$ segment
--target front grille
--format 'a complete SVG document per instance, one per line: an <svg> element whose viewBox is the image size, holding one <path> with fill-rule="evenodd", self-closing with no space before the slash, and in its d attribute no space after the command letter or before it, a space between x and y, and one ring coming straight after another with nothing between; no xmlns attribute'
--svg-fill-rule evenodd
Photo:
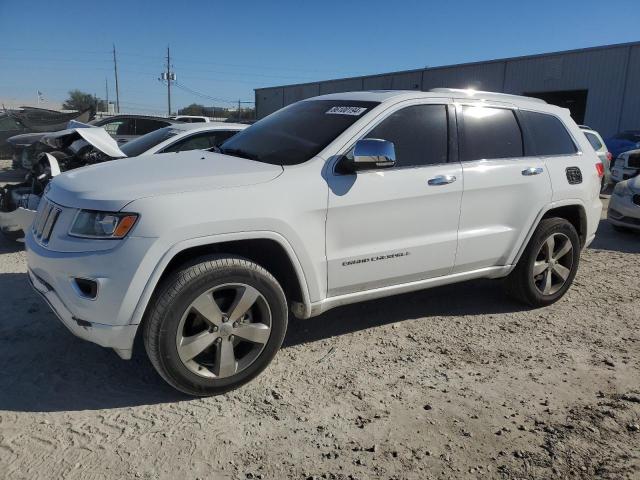
<svg viewBox="0 0 640 480"><path fill-rule="evenodd" d="M628 155L627 164L629 168L640 168L640 154L635 153L637 154L630 154Z"/></svg>
<svg viewBox="0 0 640 480"><path fill-rule="evenodd" d="M37 215L33 222L32 229L35 238L40 242L44 244L48 243L57 220L62 210L56 205L45 198L43 198L39 207Z"/></svg>
<svg viewBox="0 0 640 480"><path fill-rule="evenodd" d="M640 206L640 194L634 194L632 198L634 204Z"/></svg>

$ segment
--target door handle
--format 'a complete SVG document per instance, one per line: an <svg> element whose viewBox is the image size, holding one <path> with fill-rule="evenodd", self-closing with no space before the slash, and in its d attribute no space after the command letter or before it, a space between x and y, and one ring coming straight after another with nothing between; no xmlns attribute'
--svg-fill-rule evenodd
<svg viewBox="0 0 640 480"><path fill-rule="evenodd" d="M437 176L432 178L428 180L428 185L433 186L437 186L450 184L456 181L456 176L452 175L439 175Z"/></svg>
<svg viewBox="0 0 640 480"><path fill-rule="evenodd" d="M544 171L542 167L531 167L526 169L522 170L522 175L527 176L531 176L540 174Z"/></svg>

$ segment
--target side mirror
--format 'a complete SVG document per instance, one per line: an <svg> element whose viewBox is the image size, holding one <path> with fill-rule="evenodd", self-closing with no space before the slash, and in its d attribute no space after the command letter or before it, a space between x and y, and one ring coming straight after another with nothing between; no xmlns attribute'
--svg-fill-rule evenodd
<svg viewBox="0 0 640 480"><path fill-rule="evenodd" d="M380 139L362 139L357 141L353 150L352 158L345 157L342 163L344 170L354 173L358 171L393 167L396 161L395 148L393 143L389 141Z"/></svg>

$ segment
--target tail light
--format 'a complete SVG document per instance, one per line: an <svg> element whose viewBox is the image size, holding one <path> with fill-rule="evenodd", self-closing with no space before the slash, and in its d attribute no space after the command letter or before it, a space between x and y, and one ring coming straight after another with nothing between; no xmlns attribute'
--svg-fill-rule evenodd
<svg viewBox="0 0 640 480"><path fill-rule="evenodd" d="M599 177L602 178L604 175L605 170L604 166L602 162L598 162L594 165L596 165L596 169Z"/></svg>
<svg viewBox="0 0 640 480"><path fill-rule="evenodd" d="M606 157L609 162L611 163L613 159L613 156L610 151L609 153L607 150L606 155Z"/></svg>

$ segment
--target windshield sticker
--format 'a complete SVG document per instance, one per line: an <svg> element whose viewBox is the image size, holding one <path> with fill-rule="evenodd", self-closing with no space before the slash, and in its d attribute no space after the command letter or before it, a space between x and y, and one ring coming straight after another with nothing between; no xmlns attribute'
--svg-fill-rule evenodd
<svg viewBox="0 0 640 480"><path fill-rule="evenodd" d="M325 113L328 114L334 114L345 115L358 116L368 109L364 107L346 106L334 106Z"/></svg>

